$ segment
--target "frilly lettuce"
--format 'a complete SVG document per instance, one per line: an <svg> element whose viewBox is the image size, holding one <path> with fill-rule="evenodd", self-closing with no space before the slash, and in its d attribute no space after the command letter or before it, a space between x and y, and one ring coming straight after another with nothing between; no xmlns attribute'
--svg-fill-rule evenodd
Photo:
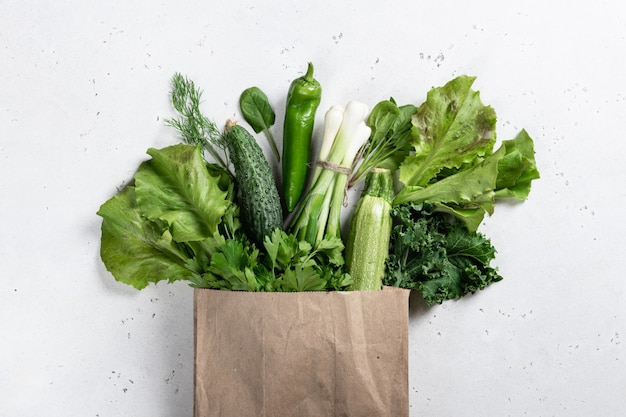
<svg viewBox="0 0 626 417"><path fill-rule="evenodd" d="M445 170L452 171L460 169L468 165L474 165L476 161L491 153L496 137L495 131L496 119L495 111L489 106L483 105L479 93L470 89L476 77L459 76L442 87L432 89L427 95L427 99L418 109L412 120L413 124L412 131L414 154L406 158L401 166L400 179L403 183L415 186L425 186L437 178L438 174Z"/></svg>
<svg viewBox="0 0 626 417"><path fill-rule="evenodd" d="M390 251L386 264L385 284L418 290L429 305L473 293L502 278L490 263L495 257L496 251L488 239L477 231L486 214L493 214L496 202L501 199L525 200L529 195L532 181L540 177L534 157L534 145L532 139L524 129L513 140L504 140L496 150L496 115L492 108L482 103L478 92L471 90L475 77L459 76L442 87L432 89L413 115L410 141L412 148L399 167L399 186L393 202L393 226Z"/></svg>
<svg viewBox="0 0 626 417"><path fill-rule="evenodd" d="M498 149L494 151L496 140L496 116L493 108L482 103L478 92L471 90L475 77L459 76L442 87L432 89L413 117L412 137L413 153L404 160L399 169L399 178L402 185L394 200L395 205L407 203L427 203L436 205L438 210L452 214L472 231L477 229L485 214L492 215L496 199L503 198L526 199L529 194L532 180L540 178L534 157L533 141L525 130L521 131L515 139L504 141Z"/></svg>
<svg viewBox="0 0 626 417"><path fill-rule="evenodd" d="M153 158L141 164L135 176L134 182L102 205L97 213L102 217L101 257L106 267L117 280L141 289L150 283L165 280L170 282L185 279L202 272L201 260L209 257L204 253L217 245L212 242L218 235L218 227L229 210L234 210L231 184L220 175L211 175L198 147L182 144L178 144L160 150L152 149L147 151Z"/></svg>

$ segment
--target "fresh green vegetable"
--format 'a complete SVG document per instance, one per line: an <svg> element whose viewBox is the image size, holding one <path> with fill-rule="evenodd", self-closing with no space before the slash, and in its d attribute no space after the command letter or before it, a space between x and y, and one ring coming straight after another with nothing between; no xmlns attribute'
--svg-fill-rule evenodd
<svg viewBox="0 0 626 417"><path fill-rule="evenodd" d="M536 166L532 140L524 130L514 139L505 141L494 151L496 118L494 110L482 103L478 92L472 90L473 77L459 76L442 87L432 89L423 103L412 118L411 138L412 152L400 165L399 176L402 185L393 202L392 214L394 226L391 236L391 249L386 265L385 284L414 289L420 292L428 304L438 303L472 293L502 279L495 268L489 266L496 252L488 239L477 231L485 215L493 213L496 200L503 198L527 199L532 180L540 177Z"/></svg>
<svg viewBox="0 0 626 417"><path fill-rule="evenodd" d="M414 154L406 158L401 165L400 178L402 183L414 186L426 186L440 175L446 175L450 172L455 172L469 165L474 165L490 154L496 139L496 116L493 108L482 103L479 92L470 89L476 77L459 76L442 87L432 89L427 95L427 101L417 108L417 113L413 118L413 140Z"/></svg>
<svg viewBox="0 0 626 417"><path fill-rule="evenodd" d="M97 214L102 217L101 257L106 267L117 280L141 289L151 282L185 280L203 272L202 260L210 258L216 236L234 234L238 226L236 208L233 203L233 187L230 177L219 170L207 165L202 156L200 146L178 144L160 150L148 149L152 159L141 164L135 176L134 185L130 185L102 205Z"/></svg>
<svg viewBox="0 0 626 417"><path fill-rule="evenodd" d="M438 213L433 205L408 203L393 207L392 214L394 225L391 237L392 246L386 264L385 285L407 288L418 291L429 305L451 299L455 299L482 289L488 285L502 279L496 268L490 267L490 262L494 259L496 251L488 240L482 234L469 231L461 222L455 222L454 218L444 213Z"/></svg>
<svg viewBox="0 0 626 417"><path fill-rule="evenodd" d="M102 205L97 213L102 217L101 259L115 279L139 289L163 280L170 282L185 280L195 287L255 291L287 291L344 290L352 281L344 269L343 246L341 239L326 239L315 248L277 228L267 235L258 248L247 237L239 220L239 209L234 200L234 184L231 177L222 170L204 162L199 146L179 144L158 150L148 149L151 159L141 164L134 178L134 185L130 185Z"/></svg>
<svg viewBox="0 0 626 417"><path fill-rule="evenodd" d="M476 230L483 219L485 213L492 214L494 210L494 205L496 182L498 174L498 162L504 155L504 148L500 150L478 164L441 179L425 187L405 185L396 196L394 200L394 205L410 202L416 203L425 202L450 207L454 213L459 213L459 220L465 221L470 230Z"/></svg>
<svg viewBox="0 0 626 417"><path fill-rule="evenodd" d="M325 114L322 143L309 190L285 230L279 194L268 161L247 129L229 122L223 132L199 110L202 92L188 79L177 73L172 80L172 104L181 117L166 122L177 129L186 143L147 151L151 158L140 165L131 184L100 207L98 213L102 218L101 260L116 279L140 289L152 282L186 280L194 287L252 291L364 290L381 288L382 284L418 290L429 305L473 293L502 278L490 264L497 253L487 238L476 231L487 213L491 215L498 199L527 199L533 181L539 177L532 139L525 130L495 149L495 111L482 103L478 92L471 89L475 77L460 76L441 87L431 89L422 105L397 105L393 98L379 102L369 114L366 104L350 101L344 109L335 105ZM293 82L288 96L282 164L289 183L307 178L296 169L308 167L311 135L320 92L310 64L306 75ZM264 93L255 87L245 90L240 99L241 112L256 133L264 131L277 155L270 131L276 117ZM365 188L352 215L346 247L341 237L341 213L348 188L365 178ZM295 208L300 194L290 187L288 207Z"/></svg>
<svg viewBox="0 0 626 417"><path fill-rule="evenodd" d="M319 83L313 76L314 68L312 63L308 63L308 68L305 75L292 81L288 91L284 122L282 151L283 193L287 212L292 212L299 201L306 186L308 169L310 161L311 147L311 142L316 112L321 100L322 89Z"/></svg>
<svg viewBox="0 0 626 417"><path fill-rule="evenodd" d="M412 117L416 112L417 108L413 104L397 106L394 99L380 101L372 110L367 120L367 125L371 128L372 132L368 141L364 146L357 158L358 166L350 179L348 186L352 187L359 182L375 167L396 171L401 163L409 154L412 149L411 140Z"/></svg>
<svg viewBox="0 0 626 417"><path fill-rule="evenodd" d="M318 160L318 166L314 174L312 185L305 196L289 227L291 232L295 234L300 240L304 240L310 243L315 247L317 243L328 236L341 238L341 209L344 203L344 199L348 178L351 172L353 163L358 151L369 137L371 130L364 122L368 114L368 107L363 103L352 101L346 105L345 111L339 106L332 106L325 115L324 135Z"/></svg>
<svg viewBox="0 0 626 417"><path fill-rule="evenodd" d="M537 168L535 160L534 142L524 129L514 139L503 141L501 146L505 149L505 156L499 161L498 168L498 175L495 192L496 199L511 199L524 200L528 198L531 189L532 181L540 178L540 174Z"/></svg>
<svg viewBox="0 0 626 417"><path fill-rule="evenodd" d="M229 121L226 126L225 133L230 157L234 167L237 183L240 193L239 203L243 225L253 243L261 245L266 235L270 234L276 228L282 228L283 220L279 194L269 165L261 149L251 134L241 126Z"/></svg>
<svg viewBox="0 0 626 417"><path fill-rule="evenodd" d="M381 290L385 269L385 262L388 256L392 222L390 213L393 196L393 178L390 170L377 168L368 172L365 181L365 187L353 213L350 225L345 257L347 269L353 280L350 290Z"/></svg>
<svg viewBox="0 0 626 417"><path fill-rule="evenodd" d="M227 240L220 246L203 274L193 276L192 287L227 290L268 291L278 291L283 292L300 291L345 290L351 282L350 276L344 271L343 244L340 239L325 239L315 248L280 229L275 229L270 235L266 236L261 250L257 249L245 239Z"/></svg>
<svg viewBox="0 0 626 417"><path fill-rule="evenodd" d="M178 130L185 142L192 145L200 145L203 152L208 152L217 164L226 171L229 172L228 158L225 154L227 146L225 142L221 131L212 120L202 114L200 109L200 105L202 98L202 90L196 87L193 81L177 72L172 78L172 85L171 98L173 106L179 114L178 118L166 119L166 123Z"/></svg>
<svg viewBox="0 0 626 417"><path fill-rule="evenodd" d="M493 214L495 206L498 200L509 199L526 200L530 192L532 181L540 177L534 157L533 141L523 129L515 139L503 141L498 150L483 160L480 164L473 166L437 181L426 187L405 186L396 197L393 204L401 204L405 202L427 202L436 205L438 211L450 213L465 224L470 231L476 231L483 220L485 214Z"/></svg>
<svg viewBox="0 0 626 417"><path fill-rule="evenodd" d="M472 231L476 230L486 213L492 215L496 198L527 198L532 180L539 178L539 173L536 167L532 139L523 130L515 140L505 141L494 153L496 115L492 108L482 103L478 92L471 90L475 77L459 76L442 87L432 89L423 103L412 118L411 141L413 152L404 159L399 169L399 178L403 185L394 199L394 205L411 202L435 204L439 210L453 214Z"/></svg>
<svg viewBox="0 0 626 417"><path fill-rule="evenodd" d="M280 161L280 155L272 134L269 128L275 124L275 113L271 106L265 93L257 87L250 87L242 92L239 103L244 120L250 124L255 133L264 132L270 144L275 157Z"/></svg>

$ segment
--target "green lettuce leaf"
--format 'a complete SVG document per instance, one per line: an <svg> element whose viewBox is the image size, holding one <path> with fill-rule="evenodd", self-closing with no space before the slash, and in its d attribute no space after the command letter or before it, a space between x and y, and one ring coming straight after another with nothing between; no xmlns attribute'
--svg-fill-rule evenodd
<svg viewBox="0 0 626 417"><path fill-rule="evenodd" d="M479 93L470 89L476 77L462 75L452 80L442 87L434 88L428 92L426 101L417 109L417 113L413 116L412 139L414 154L407 157L400 166L400 181L406 186L425 186L434 180L442 172L455 171L467 165L472 165L492 152L495 141L496 116L493 108L483 105Z"/></svg>
<svg viewBox="0 0 626 417"><path fill-rule="evenodd" d="M399 191L394 199L394 204L402 204L408 202L422 202L437 203L441 202L461 204L478 204L493 201L494 192L498 175L498 165L500 160L506 154L503 148L479 164L442 179L427 186L412 186L406 185Z"/></svg>
<svg viewBox="0 0 626 417"><path fill-rule="evenodd" d="M485 209L483 206L465 207L448 203L437 203L435 206L437 212L446 213L453 216L458 221L462 222L469 231L477 231L485 216ZM493 205L487 205L487 207L491 207L493 211Z"/></svg>
<svg viewBox="0 0 626 417"><path fill-rule="evenodd" d="M426 186L403 186L394 199L393 205L408 203L420 203L440 204L443 210L458 215L459 219L464 221L470 230L475 231L482 220L485 213L492 214L494 209L495 195L499 163L505 155L506 149L502 147L478 164L465 169Z"/></svg>
<svg viewBox="0 0 626 417"><path fill-rule="evenodd" d="M223 216L230 218L237 213L232 202L232 183L205 163L198 147L181 144L157 150L152 148L148 152L153 158L141 164L134 178L134 185L127 186L124 190L104 203L96 213L102 217L101 257L106 267L117 280L141 289L152 283L164 280L171 282L183 279L192 281L205 271L213 253L222 245L224 239L217 231ZM231 218L227 227L237 228L237 222Z"/></svg>
<svg viewBox="0 0 626 417"><path fill-rule="evenodd" d="M506 154L499 162L498 167L498 175L495 194L497 199L511 198L521 200L527 199L531 189L531 184L533 180L541 178L535 160L534 144L532 139L524 129L514 139L505 141L501 145L505 148Z"/></svg>
<svg viewBox="0 0 626 417"><path fill-rule="evenodd" d="M110 199L101 206L97 214L102 217L101 257L106 267L118 281L131 285L138 289L144 288L151 282L155 283L162 280L175 281L189 278L195 271L186 254L183 247L172 240L171 235L163 223L148 221L142 214L137 203L134 186L128 186L122 192Z"/></svg>
<svg viewBox="0 0 626 417"><path fill-rule="evenodd" d="M465 224L469 230L476 231L483 219L486 211L491 215L496 201L502 199L514 199L523 200L527 199L531 189L532 181L540 178L540 174L537 168L534 156L534 146L533 141L526 131L522 130L515 139L503 141L501 148L487 159L497 158L503 151L504 155L498 160L496 183L494 193L486 192L483 196L493 195L493 200L482 202L478 207L470 204L458 204L454 202L436 202L437 211L450 214Z"/></svg>
<svg viewBox="0 0 626 417"><path fill-rule="evenodd" d="M200 147L183 144L179 144L160 149L149 148L148 153L152 159L143 163L135 175L135 183L137 200L143 215L152 220L160 219L167 222L170 227L173 239L178 242L195 241L202 240L215 234L223 216L231 204L228 198L228 193L220 188L220 177L211 175L202 156Z"/></svg>

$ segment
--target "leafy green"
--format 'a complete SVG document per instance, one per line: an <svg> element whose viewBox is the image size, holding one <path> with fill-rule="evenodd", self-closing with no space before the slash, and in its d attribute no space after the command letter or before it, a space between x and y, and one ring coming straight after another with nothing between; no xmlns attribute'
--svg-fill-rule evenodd
<svg viewBox="0 0 626 417"><path fill-rule="evenodd" d="M239 103L242 114L244 118L256 133L263 131L265 134L276 158L280 161L280 155L272 134L269 128L275 124L275 113L271 106L265 93L257 87L250 87L242 92Z"/></svg>
<svg viewBox="0 0 626 417"><path fill-rule="evenodd" d="M110 199L101 206L98 212L102 219L101 257L105 265L118 281L126 283L140 289L152 282L163 280L173 281L184 279L203 272L202 265L217 245L214 240L223 226L221 222L223 217L230 219L237 213L232 201L232 184L225 181L226 176L213 176L201 155L199 146L177 144L160 150L152 149L148 151L152 159L141 164L135 176L134 185L129 185L120 193ZM229 227L237 228L237 222L230 220Z"/></svg>
<svg viewBox="0 0 626 417"><path fill-rule="evenodd" d="M496 115L492 107L483 105L479 92L470 89L476 77L464 76L455 78L442 87L434 88L427 94L427 100L417 109L417 113L413 116L412 139L414 154L404 160L400 169L400 181L406 185L415 186L425 186L436 179L441 172L454 171L462 168L468 164L472 165L491 153L496 137L495 133Z"/></svg>
<svg viewBox="0 0 626 417"><path fill-rule="evenodd" d="M540 177L534 157L533 141L523 129L515 139L504 141L498 150L487 158L481 165L493 165L497 162L497 168L495 172L491 171L485 178L489 182L483 182L486 186L483 190L482 194L476 195L473 203L468 201L460 202L455 198L441 199L425 198L429 193L420 194L418 190L411 198L404 199L415 202L424 201L435 203L438 211L451 214L458 220L462 221L470 231L476 231L484 217L485 213L493 214L495 202L501 199L514 199L523 200L527 198L530 192L532 181ZM468 171L462 171L439 182L443 183L447 180L462 185L465 179L467 188L475 188L479 181L472 182L468 177ZM476 176L476 172L472 172L471 176ZM435 183L431 187L437 184L441 186L443 184ZM478 186L475 191L480 191Z"/></svg>
<svg viewBox="0 0 626 417"><path fill-rule="evenodd" d="M488 285L502 279L495 268L490 266L490 262L495 258L496 251L488 239L479 233L470 231L460 222L444 213L437 212L434 205L409 203L396 206L392 209L394 225L391 235L391 248L386 263L385 285L394 286L418 290L429 306L450 299L455 299L482 289Z"/></svg>
<svg viewBox="0 0 626 417"><path fill-rule="evenodd" d="M497 198L512 198L523 200L527 198L530 192L532 181L540 178L540 174L537 168L534 156L534 144L532 139L525 130L522 130L515 139L503 141L502 147L506 149L506 155L498 162L498 175L495 194Z"/></svg>
<svg viewBox="0 0 626 417"><path fill-rule="evenodd" d="M156 282L166 279L170 282L188 278L195 270L187 264L185 251L172 238L164 224L157 222L150 222L143 216L137 203L134 186L127 186L123 191L103 204L97 214L103 217L100 255L107 269L112 273L116 280L129 284L138 289L144 288L151 282Z"/></svg>
<svg viewBox="0 0 626 417"><path fill-rule="evenodd" d="M488 204L486 207L487 211L493 211L489 203L493 200L498 172L498 163L504 154L504 148L491 157L486 159L481 163L470 168L460 171L453 175L444 178L427 186L417 186L405 185L394 199L394 204L402 204L408 202L428 202L432 203L445 202L459 204L480 205L484 203Z"/></svg>
<svg viewBox="0 0 626 417"><path fill-rule="evenodd" d="M532 181L540 177L534 158L533 141L524 130L515 139L504 141L494 153L495 137L495 112L491 107L483 105L477 92L470 89L475 77L460 76L442 87L431 90L413 118L412 141L414 152L404 160L399 169L402 186L394 199L394 205L409 203L429 203L437 206L438 211L451 214L471 231L476 231L486 214L493 214L496 199L510 198L525 199L529 194Z"/></svg>
<svg viewBox="0 0 626 417"><path fill-rule="evenodd" d="M411 119L416 111L416 106L409 105L398 106L393 98L377 103L371 111L366 124L371 128L370 138L361 151L359 156L360 162L349 182L349 187L353 186L365 177L374 167L383 168L395 171L404 158L408 156L412 148L411 141Z"/></svg>
<svg viewBox="0 0 626 417"><path fill-rule="evenodd" d="M338 238L326 238L315 249L307 241L299 241L295 236L276 228L272 234L266 237L263 245L265 250L261 252L243 236L225 242L213 256L205 273L193 277L192 282L193 287L229 290L266 291L306 291L339 290L345 289L351 282L350 277L343 269L343 243Z"/></svg>
<svg viewBox="0 0 626 417"><path fill-rule="evenodd" d="M209 287L214 288L233 290L256 291L260 290L254 271L258 256L258 250L251 245L244 239L231 239L226 241L213 256L207 271L208 277L209 275L215 284Z"/></svg>
<svg viewBox="0 0 626 417"><path fill-rule="evenodd" d="M175 240L179 242L201 240L216 233L218 224L231 203L227 198L227 192L220 189L219 178L211 175L200 152L200 147L193 147L183 144L177 144L161 150L151 148L147 152L153 159L143 163L135 175L135 183L137 200L144 216L151 220L161 219L167 222Z"/></svg>
<svg viewBox="0 0 626 417"><path fill-rule="evenodd" d="M344 262L343 253L344 245L340 238L332 237L327 237L319 242L316 247L312 247L310 243L302 241L280 229L276 229L271 236L267 236L264 243L268 256L268 262L265 263L271 276L276 277L275 288L281 291L299 291L342 290L352 282L349 276L343 269Z"/></svg>

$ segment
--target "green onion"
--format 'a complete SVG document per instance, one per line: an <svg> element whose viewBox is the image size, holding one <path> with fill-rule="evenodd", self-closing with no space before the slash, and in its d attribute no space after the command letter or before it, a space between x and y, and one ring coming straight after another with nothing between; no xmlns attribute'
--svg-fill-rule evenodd
<svg viewBox="0 0 626 417"><path fill-rule="evenodd" d="M355 101L351 101L346 105L345 110L338 106L331 107L325 115L323 139L316 168L311 185L296 213L290 226L290 231L301 240L305 240L315 247L326 237L341 237L340 219L348 178L352 171L354 160L359 150L369 138L371 130L365 123L369 110L365 104Z"/></svg>

